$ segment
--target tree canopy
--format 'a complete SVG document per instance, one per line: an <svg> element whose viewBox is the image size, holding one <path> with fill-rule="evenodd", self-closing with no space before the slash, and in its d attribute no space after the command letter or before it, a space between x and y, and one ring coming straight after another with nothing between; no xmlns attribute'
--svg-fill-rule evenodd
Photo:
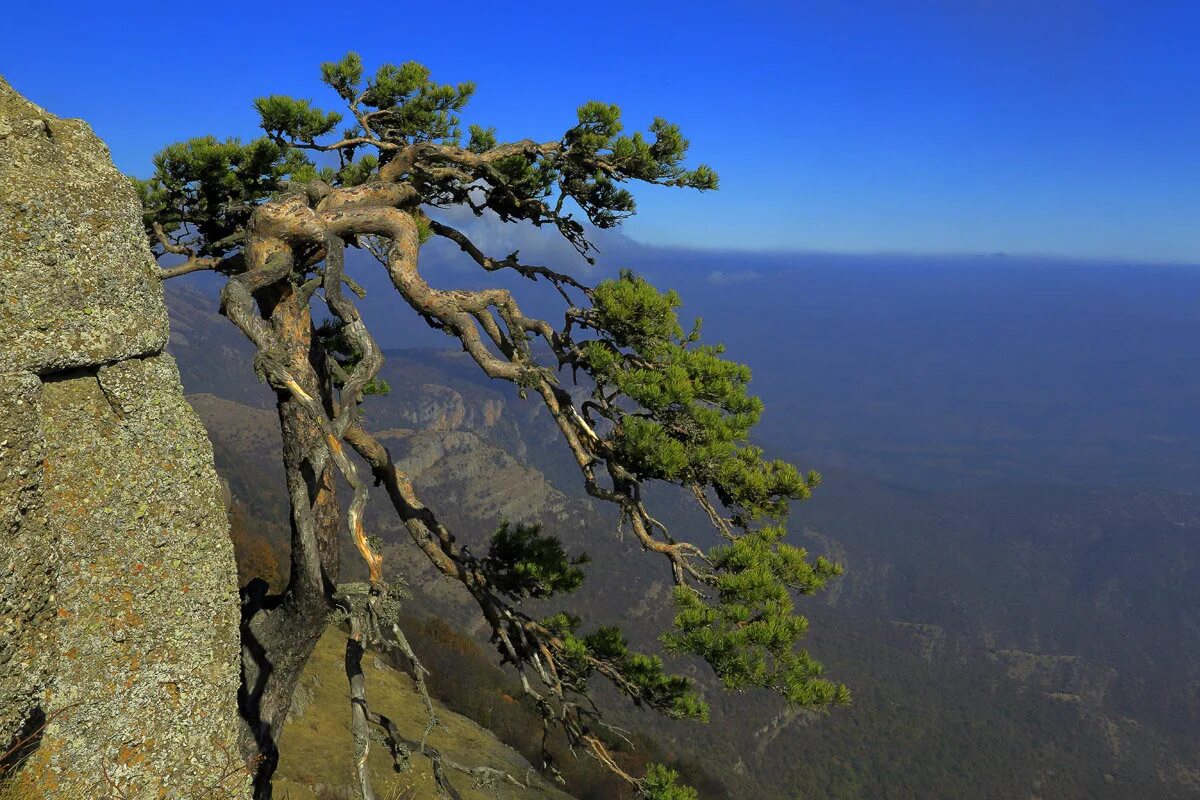
<svg viewBox="0 0 1200 800"><path fill-rule="evenodd" d="M357 453L386 491L415 543L444 575L460 582L478 603L504 661L514 666L545 720L653 799L694 797L663 767L640 777L625 774L604 747L602 715L591 699L591 679L604 678L636 702L677 718L707 719L708 710L691 679L668 672L660 656L635 652L617 628L592 628L566 612L538 619L521 608L527 598L543 600L577 589L590 565L540 526L500 524L484 556L473 555L420 499L385 449L362 425L360 403L364 393L388 390L376 377L383 354L346 294L345 246L366 248L382 262L402 303L463 348L486 375L511 382L546 406L574 459L588 494L615 505L642 548L663 558L674 589L674 624L661 638L670 654L703 658L725 689L770 688L795 705L817 708L849 701L847 688L824 677L822 667L800 645L809 623L795 610L794 595L817 592L842 568L784 541L790 503L809 497L820 476L766 456L750 439L763 404L749 392L750 370L702 340L699 320L686 329L679 319L680 298L628 271L592 286L563 270L522 262L519 252L491 256L445 218L456 207L497 222L524 222L556 231L589 263L597 256L589 231L615 227L637 210L631 187L640 183L704 190L717 189L717 174L708 166L685 167L689 144L677 126L656 117L645 131L625 132L619 107L590 100L579 107L574 121L557 140L500 142L495 129L459 121L476 86L438 84L420 63L385 64L369 75L356 53L321 65L320 78L340 105L335 112L306 99L274 95L255 100L264 135L250 142L204 136L168 146L155 157L153 176L138 182L147 234L158 256L176 258L164 278L204 269L227 275L221 310L256 344L256 368L279 396L293 515L292 579L282 598L246 607L272 669L248 668L266 686L243 707L256 747L268 750L278 715L266 700L291 695L282 663L305 659L312 646L295 629L315 624L318 610L338 604L336 542L343 518L369 569L372 590L351 635L361 644L382 643L401 634L380 623L387 591L380 555L361 525L368 484L344 446ZM565 302L561 326L526 315L508 289L446 290L431 287L419 270L421 246L434 236L450 241L486 272L508 271L555 286ZM644 488L655 481L681 487L702 508L722 544L707 549L659 522L646 506ZM344 477L354 495L343 511L331 475Z"/></svg>

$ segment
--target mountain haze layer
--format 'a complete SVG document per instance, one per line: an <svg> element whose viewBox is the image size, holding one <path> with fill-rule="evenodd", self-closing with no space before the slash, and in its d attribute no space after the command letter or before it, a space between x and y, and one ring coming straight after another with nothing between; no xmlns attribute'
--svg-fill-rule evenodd
<svg viewBox="0 0 1200 800"><path fill-rule="evenodd" d="M789 713L768 696L712 694L715 721L708 726L672 724L615 705L617 720L647 734L683 762L703 758L719 796L871 798L1190 797L1200 791L1200 673L1191 655L1200 650L1200 499L1189 489L1200 471L1200 274L1183 268L1029 262L993 257L952 262L744 255L715 255L640 248L621 239L610 248L663 285L678 287L689 309L705 316L705 333L755 368L755 386L767 405L762 440L769 452L822 470L826 481L793 515L796 539L848 568L832 590L801 605L813 621L809 649L856 692L854 706L825 715ZM594 623L622 621L645 645L670 617L669 593L655 581L657 564L611 557L634 547L618 535L615 522L583 497L554 432L534 407L486 380L459 354L439 350L439 335L384 309L392 299L367 265L355 277L368 288L367 321L386 320L387 343L422 347L390 351L383 375L394 391L365 404L366 417L455 529L481 543L501 519L537 519L596 561L574 603ZM178 336L171 346L200 415L211 421L219 468L257 524L281 534L287 520L269 391L253 380L249 352L201 289L171 288L169 299ZM425 568L387 512L368 509L368 522L386 536L389 560L411 582L413 609L479 632L468 601ZM694 520L684 502L664 492L674 526ZM470 281L448 260L436 277L447 285Z"/></svg>

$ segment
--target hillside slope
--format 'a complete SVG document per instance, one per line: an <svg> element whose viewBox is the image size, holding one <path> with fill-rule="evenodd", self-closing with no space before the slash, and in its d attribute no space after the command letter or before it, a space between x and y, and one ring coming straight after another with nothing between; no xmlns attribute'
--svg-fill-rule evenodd
<svg viewBox="0 0 1200 800"><path fill-rule="evenodd" d="M349 699L344 667L345 633L332 625L323 636L303 674L280 741L281 759L274 783L276 796L293 800L330 800L356 797L346 779L354 773L353 744L349 734ZM437 725L429 735L428 744L442 756L446 778L464 800L570 800L570 796L544 781L522 756L496 739L491 732L434 700ZM362 662L372 709L389 717L404 737L419 741L427 724L428 714L409 678L386 664L378 655L368 652ZM404 769L398 770L385 742L373 740L369 760L376 796L398 800L439 797L431 759L413 751L407 758ZM451 762L472 768L487 767L513 779L495 776L482 781L447 766Z"/></svg>
<svg viewBox="0 0 1200 800"><path fill-rule="evenodd" d="M845 563L848 572L828 593L801 602L812 623L810 650L856 693L853 706L828 715L788 713L772 695L711 693L713 724L675 724L608 701L614 722L649 735L660 751L683 762L701 760L714 774L702 797L821 798L1010 798L1015 797L1190 798L1200 789L1195 721L1200 709L1193 653L1197 642L1196 499L1174 491L1129 492L1004 484L985 491L918 490L832 470L813 500L796 509L796 541ZM420 491L462 540L480 546L501 518L542 519L572 550L593 555L585 586L567 602L589 625L621 623L639 647L655 648L655 634L669 623L670 602L651 561L640 556L601 504L587 503L547 420L472 371L458 353L389 350L384 375L394 390L365 404L367 424L381 433ZM262 454L275 431L274 413L209 396L193 399L213 434L218 466L241 501L264 514L262 528L287 526L281 476ZM367 510L367 526L385 539L388 569L404 577L413 592L410 613L437 615L465 634L482 632L466 593L433 574L378 496ZM251 395L249 387L221 385L245 366L212 364L213 347L198 355L189 373L190 347L178 352L189 388L226 398ZM668 491L652 498L672 528L697 530L704 522ZM219 317L204 323L203 297L182 297L208 342L222 336ZM707 670L693 670L701 683L711 683ZM680 769L694 783L702 774Z"/></svg>

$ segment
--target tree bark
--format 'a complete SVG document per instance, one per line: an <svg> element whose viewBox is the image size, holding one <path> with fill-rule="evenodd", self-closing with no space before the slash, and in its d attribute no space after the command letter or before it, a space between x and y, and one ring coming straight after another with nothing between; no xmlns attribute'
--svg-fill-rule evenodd
<svg viewBox="0 0 1200 800"><path fill-rule="evenodd" d="M355 757L356 775L363 800L375 800L371 782L368 762L370 750L370 734L364 676L362 670L361 662L364 651L365 636L361 616L363 611L356 609L351 612L350 624L351 628L346 644L345 667L350 688L351 718L350 730L355 746Z"/></svg>
<svg viewBox="0 0 1200 800"><path fill-rule="evenodd" d="M282 433L284 466L291 505L290 581L282 595L268 596L262 580L253 581L243 592L242 623L242 687L238 702L245 725L242 746L248 755L260 760L255 783L256 799L271 798L270 781L278 761L277 742L289 708L293 690L326 625L331 607L329 599L340 573L338 540L341 516L332 464L325 453L322 431L301 404L287 391L278 391L277 407ZM325 386L323 357L314 347L311 316L305 299L287 282L260 291L256 299L279 339L288 344L286 366L299 385L312 396L331 402Z"/></svg>

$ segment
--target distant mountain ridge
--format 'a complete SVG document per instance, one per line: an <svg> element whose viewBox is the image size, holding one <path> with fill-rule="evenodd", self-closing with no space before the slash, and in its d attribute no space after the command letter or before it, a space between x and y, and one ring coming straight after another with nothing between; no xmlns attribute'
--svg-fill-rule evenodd
<svg viewBox="0 0 1200 800"><path fill-rule="evenodd" d="M714 692L714 726L684 726L617 710L618 720L649 730L667 748L731 766L720 777L733 797L923 798L928 797L1190 797L1200 790L1200 673L1190 656L1200 649L1200 500L1187 492L1003 480L988 486L974 480L959 488L916 489L833 468L812 500L795 511L796 539L847 564L847 573L830 592L800 605L812 619L811 650L855 690L856 705L828 716L797 715L756 694L724 699ZM652 563L605 558L632 546L615 536L615 523L581 497L574 474L562 468L564 451L534 405L501 393L458 354L429 350L389 351L384 376L394 388L389 398L368 398L368 426L388 432L389 447L412 468L418 487L462 535L481 540L501 518L517 514L540 519L601 562L576 601L597 623L616 613L645 642L669 611L666 595L655 588ZM208 297L173 290L168 301L195 316L191 339L208 343L202 353L181 342L173 345L189 390L231 397L270 396L244 365L212 363L215 357L249 361L248 348L225 338ZM413 583L416 604L470 627L474 616L468 604L423 567L388 512L368 510L368 521L386 536L388 557ZM218 465L239 495L268 495L268 482L250 449L274 414L264 409L253 436L215 436ZM795 413L791 430L775 430L766 440L785 455L831 448L837 440L810 440L803 413ZM789 381L768 358L755 382L775 394L775 407L815 406L813 400L777 394ZM689 525L694 513L664 492L673 525ZM505 475L504 490L479 493L474 475ZM227 422L239 412L212 399L196 398L202 418L207 404ZM858 409L868 430L877 424L866 405ZM863 465L850 440L846 463ZM899 461L915 465L926 458L900 452ZM626 602L611 608L614 586Z"/></svg>

